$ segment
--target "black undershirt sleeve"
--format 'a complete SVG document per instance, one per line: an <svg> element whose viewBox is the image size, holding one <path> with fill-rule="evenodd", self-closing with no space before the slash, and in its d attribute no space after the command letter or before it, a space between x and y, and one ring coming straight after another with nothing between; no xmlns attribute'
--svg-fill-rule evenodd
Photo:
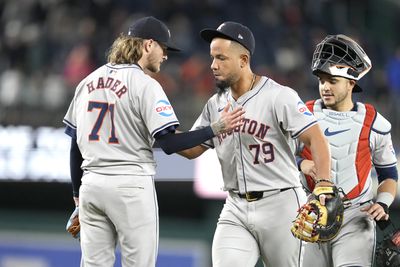
<svg viewBox="0 0 400 267"><path fill-rule="evenodd" d="M81 166L83 159L75 138L71 138L70 159L70 172L73 191L73 196L75 197L79 197L79 190L83 173L83 169L82 171Z"/></svg>
<svg viewBox="0 0 400 267"><path fill-rule="evenodd" d="M159 132L154 136L158 144L165 153L169 155L173 153L197 146L206 141L214 137L215 136L210 126L197 130L186 132L179 133L175 133L175 127L173 126Z"/></svg>

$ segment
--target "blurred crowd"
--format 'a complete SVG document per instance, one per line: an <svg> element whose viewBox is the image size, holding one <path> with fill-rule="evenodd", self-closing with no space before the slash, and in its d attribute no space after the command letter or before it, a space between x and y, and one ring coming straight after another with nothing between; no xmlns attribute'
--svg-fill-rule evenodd
<svg viewBox="0 0 400 267"><path fill-rule="evenodd" d="M310 64L314 47L327 34L343 33L356 39L366 51L373 63L372 71L360 81L365 93L357 95L356 100L373 103L381 113L391 121L393 126L393 137L396 147L400 147L400 108L396 101L400 95L400 36L396 31L400 18L400 4L391 0L376 1L370 0L206 0L198 1L178 0L1 0L0 5L0 125L62 126L61 122L76 86L87 74L106 62L106 54L114 39L136 19L143 16L152 15L166 22L171 30L175 43L183 49L183 53L170 53L168 60L162 67L161 72L154 76L163 86L173 105L184 130L189 129L207 100L214 92L214 82L210 69L209 46L199 37L199 31L206 27L216 28L221 22L231 20L243 23L253 30L256 40L256 49L251 63L255 72L272 78L295 89L304 100L318 97L317 81L310 71Z"/></svg>

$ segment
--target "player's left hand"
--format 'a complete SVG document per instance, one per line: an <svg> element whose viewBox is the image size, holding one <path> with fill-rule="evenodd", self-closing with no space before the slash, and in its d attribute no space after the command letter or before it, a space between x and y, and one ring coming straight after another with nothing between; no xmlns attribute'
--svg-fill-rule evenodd
<svg viewBox="0 0 400 267"><path fill-rule="evenodd" d="M374 203L372 204L367 206L361 209L361 211L365 211L369 216L370 218L375 220L377 221L384 220L388 220L389 218L389 214L387 214L383 206L378 203Z"/></svg>
<svg viewBox="0 0 400 267"><path fill-rule="evenodd" d="M320 204L324 206L327 198L328 199L329 199L335 196L336 196L333 192L332 194L332 189L334 192L334 185L331 181L327 180L315 180L317 181L315 185L315 187L312 193L313 195L318 197Z"/></svg>
<svg viewBox="0 0 400 267"><path fill-rule="evenodd" d="M236 128L242 125L245 111L244 111L243 107L238 107L234 109L234 110L230 112L229 109L231 108L231 104L229 102L224 108L222 112L221 113L221 117L215 122L211 123L211 127L215 135L219 135L219 134L231 131Z"/></svg>
<svg viewBox="0 0 400 267"><path fill-rule="evenodd" d="M79 207L77 206L73 212L68 220L66 227L67 232L69 232L74 238L79 239L80 239L80 231L79 212Z"/></svg>

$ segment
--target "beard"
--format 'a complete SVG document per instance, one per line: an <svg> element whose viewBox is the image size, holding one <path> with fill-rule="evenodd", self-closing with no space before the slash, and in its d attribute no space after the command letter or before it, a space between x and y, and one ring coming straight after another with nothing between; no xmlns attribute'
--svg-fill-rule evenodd
<svg viewBox="0 0 400 267"><path fill-rule="evenodd" d="M216 89L218 94L220 95L226 92L231 85L232 83L233 82L229 79L225 80L216 80L216 87L217 87Z"/></svg>
<svg viewBox="0 0 400 267"><path fill-rule="evenodd" d="M217 81L216 84L216 89L218 94L220 95L227 91L228 87L229 89L229 84L225 81Z"/></svg>

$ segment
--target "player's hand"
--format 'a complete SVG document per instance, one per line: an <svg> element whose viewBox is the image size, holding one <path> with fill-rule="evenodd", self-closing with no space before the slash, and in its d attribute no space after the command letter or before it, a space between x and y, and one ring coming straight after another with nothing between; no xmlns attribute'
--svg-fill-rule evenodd
<svg viewBox="0 0 400 267"><path fill-rule="evenodd" d="M229 110L232 104L228 103L224 108L218 121L211 123L211 127L215 135L219 135L219 134L231 131L237 127L239 127L243 124L243 120L245 111L244 111L243 107L238 107L234 109L234 110L230 112Z"/></svg>
<svg viewBox="0 0 400 267"><path fill-rule="evenodd" d="M334 185L331 181L327 180L319 181L316 179L315 180L317 181L314 188L313 193L314 194L318 196L318 199L321 205L325 206L326 199L329 199L335 196L334 194L330 194L320 193L321 192L328 191L326 190L330 191L330 187L331 189Z"/></svg>
<svg viewBox="0 0 400 267"><path fill-rule="evenodd" d="M317 186L309 196L307 203L302 206L298 211L298 214L291 229L292 234L297 238L309 242L323 242L331 240L337 235L341 228L343 221L344 207L343 202L338 189L331 183L329 186ZM323 195L323 204L321 200L321 195Z"/></svg>
<svg viewBox="0 0 400 267"><path fill-rule="evenodd" d="M375 220L377 221L384 220L388 220L389 218L389 214L386 213L384 209L380 204L376 203L374 203L363 208L360 210L366 212L370 218Z"/></svg>
<svg viewBox="0 0 400 267"><path fill-rule="evenodd" d="M66 231L70 233L71 234L73 238L80 240L80 230L79 211L79 207L77 206L71 215L67 222L66 227Z"/></svg>
<svg viewBox="0 0 400 267"><path fill-rule="evenodd" d="M307 175L313 178L314 179L316 179L316 170L315 166L314 161L305 159L301 162L300 167L301 171L306 175Z"/></svg>

